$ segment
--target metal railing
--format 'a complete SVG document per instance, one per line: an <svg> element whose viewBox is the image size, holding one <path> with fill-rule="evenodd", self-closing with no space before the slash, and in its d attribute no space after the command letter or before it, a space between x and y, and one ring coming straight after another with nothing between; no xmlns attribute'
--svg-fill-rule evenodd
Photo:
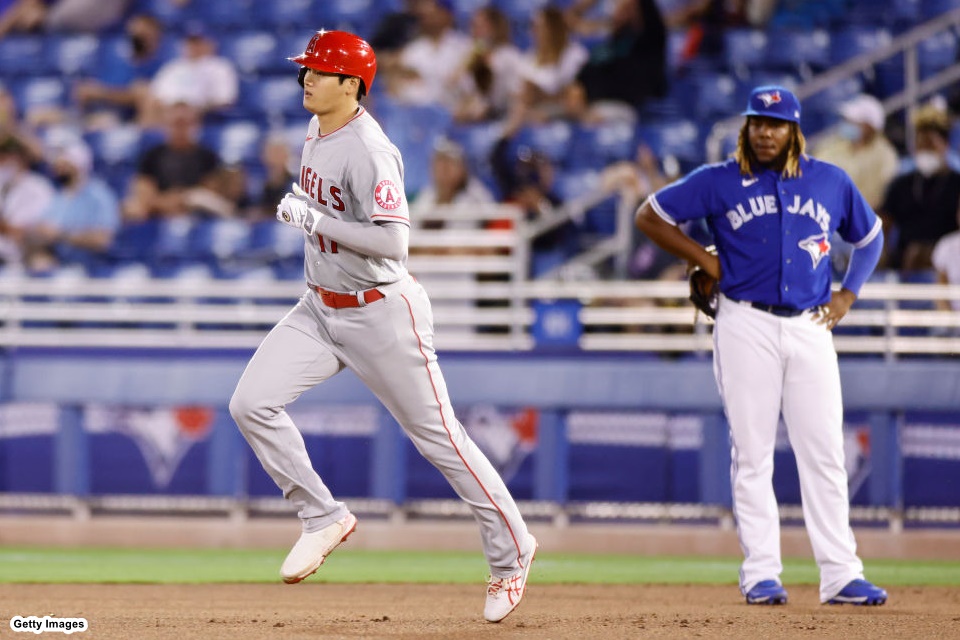
<svg viewBox="0 0 960 640"><path fill-rule="evenodd" d="M163 280L91 279L83 277L34 279L11 276L0 278L0 347L122 347L174 349L253 348L306 290L302 283L286 281ZM455 351L524 351L536 349L537 302L576 301L576 320L583 326L570 345L586 351L640 351L664 353L706 352L712 348L709 323L695 321L685 281L609 281L575 282L545 281L473 282L466 293L463 283L423 280L435 308L437 348ZM960 311L935 308L935 301L960 301L960 285L917 284L874 282L863 287L860 299L835 332L835 344L841 353L879 354L891 357L908 354L960 354ZM512 301L508 306L477 306L478 301Z"/></svg>

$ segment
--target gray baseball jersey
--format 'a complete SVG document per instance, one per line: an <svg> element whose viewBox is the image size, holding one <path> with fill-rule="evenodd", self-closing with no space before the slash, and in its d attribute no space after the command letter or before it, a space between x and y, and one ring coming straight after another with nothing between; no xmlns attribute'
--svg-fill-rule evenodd
<svg viewBox="0 0 960 640"><path fill-rule="evenodd" d="M535 544L505 483L456 418L433 345L433 318L430 303L422 287L406 272L405 261L376 258L351 250L319 235L305 236L307 282L330 290L353 293L376 288L377 297L360 306L363 295L346 296L358 303L338 308L311 289L262 342L243 373L230 404L231 414L262 464L286 496L298 506L304 532L317 531L348 515L347 507L335 499L312 466L301 435L284 408L304 392L348 367L365 383L397 420L418 450L442 472L459 496L467 502L480 526L483 548L493 577L506 577L518 571L522 554L529 556ZM401 156L372 117L363 109L342 127L320 137L316 117L310 123L303 152L299 184L324 213L355 224L409 224Z"/></svg>

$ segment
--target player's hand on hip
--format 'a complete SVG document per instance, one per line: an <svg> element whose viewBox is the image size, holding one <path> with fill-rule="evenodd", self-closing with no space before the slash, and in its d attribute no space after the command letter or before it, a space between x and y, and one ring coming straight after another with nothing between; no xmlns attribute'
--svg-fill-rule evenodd
<svg viewBox="0 0 960 640"><path fill-rule="evenodd" d="M310 200L297 184L293 184L294 192L288 193L284 196L277 207L276 216L279 221L290 226L301 229L311 235L315 234L319 219L324 214L311 205Z"/></svg>
<svg viewBox="0 0 960 640"><path fill-rule="evenodd" d="M830 301L826 304L821 306L818 311L813 317L814 320L832 330L847 313L856 299L856 295L853 292L846 289L842 289L833 293Z"/></svg>

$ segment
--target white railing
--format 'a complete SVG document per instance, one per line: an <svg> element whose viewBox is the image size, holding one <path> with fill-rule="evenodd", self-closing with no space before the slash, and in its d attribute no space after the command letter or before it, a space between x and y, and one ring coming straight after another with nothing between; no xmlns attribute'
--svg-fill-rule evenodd
<svg viewBox="0 0 960 640"><path fill-rule="evenodd" d="M0 346L194 348L253 348L306 290L302 283L283 281L190 279L186 280L55 278L38 279L11 276L0 278ZM698 352L711 350L710 325L702 320L695 324L684 281L625 281L557 282L552 281L472 282L467 288L461 283L427 279L425 283L435 308L437 347L442 350L531 350L536 347L532 329L537 318L532 303L539 301L576 300L582 305L577 316L584 329L576 344L584 351ZM960 354L960 311L935 309L934 301L960 300L960 285L877 283L866 284L860 299L838 329L834 342L842 353L903 354ZM507 301L506 306L475 306L482 301Z"/></svg>

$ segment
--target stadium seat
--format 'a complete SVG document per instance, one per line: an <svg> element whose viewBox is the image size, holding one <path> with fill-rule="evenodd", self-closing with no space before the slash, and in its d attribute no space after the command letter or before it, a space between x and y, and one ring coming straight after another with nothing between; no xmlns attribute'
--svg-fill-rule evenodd
<svg viewBox="0 0 960 640"><path fill-rule="evenodd" d="M958 49L957 36L951 31L943 31L921 41L918 48L918 59L921 78L927 77L957 62L958 56Z"/></svg>
<svg viewBox="0 0 960 640"><path fill-rule="evenodd" d="M317 22L317 28L349 30L362 36L369 36L378 23L381 16L381 10L376 0L326 0L322 2L315 2L314 18Z"/></svg>
<svg viewBox="0 0 960 640"><path fill-rule="evenodd" d="M632 158L636 150L636 129L632 124L621 122L580 127L574 132L572 141L570 145L570 153L564 165L572 169L600 168L613 162Z"/></svg>
<svg viewBox="0 0 960 640"><path fill-rule="evenodd" d="M220 125L209 125L204 127L201 140L205 145L217 152L223 162L229 165L233 165L258 162L260 156L262 129L258 123L250 121L241 120Z"/></svg>
<svg viewBox="0 0 960 640"><path fill-rule="evenodd" d="M835 31L831 39L830 52L830 59L832 64L838 64L862 54L875 51L889 45L893 37L888 29L880 27L866 27L858 26Z"/></svg>
<svg viewBox="0 0 960 640"><path fill-rule="evenodd" d="M672 156L680 160L696 163L704 161L704 149L701 139L701 133L697 123L691 120L680 120L669 123L664 123L653 126L644 126L638 127L638 139L646 143L661 160L667 156Z"/></svg>
<svg viewBox="0 0 960 640"><path fill-rule="evenodd" d="M250 19L255 4L269 4L274 1L267 2L250 0L204 0L200 2L190 2L190 6L196 5L195 10L196 18L207 26L212 33L222 32L227 30L240 29L250 26Z"/></svg>
<svg viewBox="0 0 960 640"><path fill-rule="evenodd" d="M85 135L86 142L90 146L98 165L110 165L133 164L138 161L141 152L142 130L134 124L128 124L94 131Z"/></svg>
<svg viewBox="0 0 960 640"><path fill-rule="evenodd" d="M439 138L444 135L451 121L451 115L449 111L439 106L409 106L397 105L389 106L385 103L380 105L378 116L380 124L393 143L399 148L404 161L404 180L407 193L410 198L428 183L434 143Z"/></svg>
<svg viewBox="0 0 960 640"><path fill-rule="evenodd" d="M727 68L741 76L748 75L749 70L764 66L767 58L768 36L760 30L746 29L732 29L725 32L723 37L724 43L724 60Z"/></svg>
<svg viewBox="0 0 960 640"><path fill-rule="evenodd" d="M312 5L316 3L311 0L273 0L254 3L254 23L259 26L276 28L281 27L293 27L311 23L313 18Z"/></svg>
<svg viewBox="0 0 960 640"><path fill-rule="evenodd" d="M292 53L286 49L280 50L277 36L267 31L246 31L227 35L221 39L220 50L222 55L233 62L240 74L259 74L267 72L287 70L293 71L295 67L285 58ZM260 3L266 5L272 3Z"/></svg>
<svg viewBox="0 0 960 640"><path fill-rule="evenodd" d="M141 13L154 16L160 20L166 26L178 30L187 20L196 19L196 6L200 2L173 2L169 0L137 0L133 13Z"/></svg>
<svg viewBox="0 0 960 640"><path fill-rule="evenodd" d="M803 100L802 107L803 116L802 121L806 126L807 115L816 113L829 119L838 119L837 111L840 105L844 102L863 92L864 88L863 80L858 75L832 85L825 89Z"/></svg>
<svg viewBox="0 0 960 640"><path fill-rule="evenodd" d="M719 117L725 117L736 114L743 110L745 102L738 93L738 84L732 76L724 73L702 73L695 76L696 98L694 102L696 113L699 118L709 120Z"/></svg>
<svg viewBox="0 0 960 640"><path fill-rule="evenodd" d="M5 79L16 76L34 76L43 74L50 70L50 58L45 50L44 39L39 36L8 35L0 40L0 75Z"/></svg>
<svg viewBox="0 0 960 640"><path fill-rule="evenodd" d="M303 91L297 82L295 74L291 72L287 74L268 76L255 80L241 79L240 104L246 112L259 114L271 118L285 119L292 116L299 116L307 119L309 114L303 109Z"/></svg>
<svg viewBox="0 0 960 640"><path fill-rule="evenodd" d="M119 228L107 253L114 263L121 264L132 262L146 262L153 253L159 233L159 224L154 219L139 223L126 222Z"/></svg>
<svg viewBox="0 0 960 640"><path fill-rule="evenodd" d="M767 70L778 69L790 70L797 69L805 71L809 69L818 70L828 67L830 63L830 34L827 30L819 29L813 31L795 30L773 32L769 34L769 43L766 49L763 65Z"/></svg>
<svg viewBox="0 0 960 640"><path fill-rule="evenodd" d="M568 154L573 135L573 127L567 122L557 120L546 124L526 126L517 133L515 140L517 146L525 146L546 156L554 163L562 162Z"/></svg>
<svg viewBox="0 0 960 640"><path fill-rule="evenodd" d="M253 223L250 228L248 242L242 253L245 258L266 263L273 263L293 260L302 264L304 248L303 231L278 223L274 218Z"/></svg>
<svg viewBox="0 0 960 640"><path fill-rule="evenodd" d="M924 20L929 20L937 17L947 12L959 8L955 0L913 0L913 2L920 5L921 18ZM908 0L898 0L894 4L906 2Z"/></svg>
<svg viewBox="0 0 960 640"><path fill-rule="evenodd" d="M54 70L62 76L72 76L90 74L96 69L100 53L100 39L93 35L87 34L80 35L52 35L48 37L45 45L52 62Z"/></svg>
<svg viewBox="0 0 960 640"><path fill-rule="evenodd" d="M157 221L157 237L150 256L150 262L151 268L164 268L178 266L192 261L196 256L191 245L191 236L200 221L190 216L181 216L172 218L167 218Z"/></svg>
<svg viewBox="0 0 960 640"><path fill-rule="evenodd" d="M33 76L19 81L12 86L11 90L21 114L35 109L50 108L57 108L65 106L69 97L67 93L67 87L62 78L58 77Z"/></svg>
<svg viewBox="0 0 960 640"><path fill-rule="evenodd" d="M247 247L251 231L249 223L240 220L230 219L214 219L199 221L193 228L189 236L187 254L214 266L229 262L239 257Z"/></svg>
<svg viewBox="0 0 960 640"><path fill-rule="evenodd" d="M493 4L503 12L514 25L527 25L535 12L547 6L559 4L548 0L494 0Z"/></svg>

